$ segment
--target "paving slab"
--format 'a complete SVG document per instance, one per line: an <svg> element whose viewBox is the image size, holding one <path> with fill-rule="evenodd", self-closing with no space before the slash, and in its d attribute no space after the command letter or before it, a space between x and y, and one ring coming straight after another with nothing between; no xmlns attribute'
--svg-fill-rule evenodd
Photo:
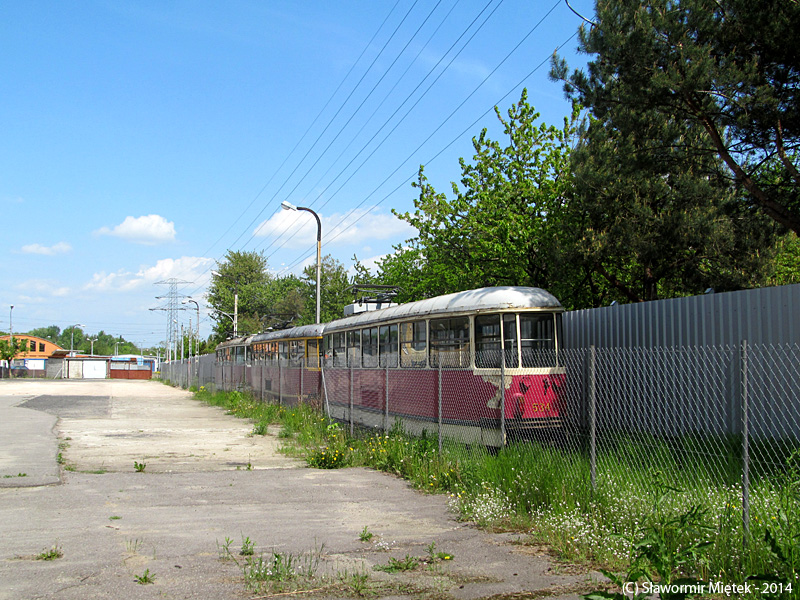
<svg viewBox="0 0 800 600"><path fill-rule="evenodd" d="M0 474L10 474L22 464L30 476L1 478L15 483L0 488L0 600L126 598L236 599L260 597L245 585L238 553L246 539L254 544L256 553L317 560L318 590L301 596L328 599L354 597L329 584L346 575L365 574L378 590L376 598L506 599L543 598L575 599L592 588L593 574L554 562L544 551L518 543L520 535L487 533L456 519L445 496L419 493L399 478L367 469L316 470L278 452L281 442L275 435L252 436L250 423L193 400L191 394L154 382L136 381L0 382ZM407 556L425 556L431 543L454 559L408 573L383 573L371 568ZM36 557L55 547L63 556L47 562ZM358 539L365 527L375 535L368 543ZM146 572L155 578L151 585L137 582ZM146 463L145 472L136 472L134 462Z"/></svg>

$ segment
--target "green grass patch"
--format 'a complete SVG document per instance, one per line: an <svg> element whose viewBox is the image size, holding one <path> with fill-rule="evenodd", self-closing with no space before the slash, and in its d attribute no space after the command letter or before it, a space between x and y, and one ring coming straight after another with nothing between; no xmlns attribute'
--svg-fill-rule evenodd
<svg viewBox="0 0 800 600"><path fill-rule="evenodd" d="M259 424L279 426L285 454L304 458L311 468L334 468L364 466L396 474L425 492L449 494L452 509L465 519L490 529L525 532L525 543L549 545L560 558L618 572L641 567L651 569L654 577L688 577L740 583L747 577L773 577L800 587L800 455L788 445L773 446L771 455L760 449L759 462L754 468L750 493L750 532L745 551L742 511L740 440L691 437L667 440L644 435L608 437L598 445L596 486L592 488L587 452L547 443L516 443L496 451L444 440L441 451L435 435L409 436L398 422L389 432L358 432L354 436L306 404L290 408L258 402L239 392L210 394L201 390L196 397ZM666 558L656 568L643 549L657 537ZM266 572L277 567L274 557L265 557L254 572ZM386 568L399 569L404 558Z"/></svg>

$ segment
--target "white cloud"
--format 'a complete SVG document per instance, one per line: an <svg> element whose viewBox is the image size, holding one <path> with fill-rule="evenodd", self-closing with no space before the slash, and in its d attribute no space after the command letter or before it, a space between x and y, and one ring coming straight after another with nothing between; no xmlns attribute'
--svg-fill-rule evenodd
<svg viewBox="0 0 800 600"><path fill-rule="evenodd" d="M118 237L134 243L146 245L155 245L174 241L176 235L174 223L159 215L153 214L139 217L127 216L123 222L112 229L104 226L94 233L101 235L108 235Z"/></svg>
<svg viewBox="0 0 800 600"><path fill-rule="evenodd" d="M41 279L35 279L22 282L14 286L15 289L28 293L40 294L38 298L42 296L61 297L67 297L71 292L71 288L63 286L57 286L53 281ZM30 296L24 296L29 300L34 300L38 297Z"/></svg>
<svg viewBox="0 0 800 600"><path fill-rule="evenodd" d="M415 229L391 214L379 213L373 210L358 209L349 214L321 215L322 227L322 246L332 245L337 246L352 244L362 244L370 240L383 240L400 237L404 239L412 237L416 234ZM281 210L272 215L269 219L261 223L254 231L255 237L279 237L278 244L288 248L295 248L316 244L317 229L316 220L310 215L299 212Z"/></svg>
<svg viewBox="0 0 800 600"><path fill-rule="evenodd" d="M70 244L64 242L60 242L50 246L43 246L37 243L26 245L21 248L21 253L46 255L50 256L58 254L63 254L71 251L72 249Z"/></svg>
<svg viewBox="0 0 800 600"><path fill-rule="evenodd" d="M90 282L83 286L84 290L112 292L126 292L142 288L163 280L174 278L194 286L205 286L210 278L208 270L214 263L214 259L201 257L183 257L176 259L161 259L153 266L142 266L137 272L121 270L112 273L100 272L94 274Z"/></svg>

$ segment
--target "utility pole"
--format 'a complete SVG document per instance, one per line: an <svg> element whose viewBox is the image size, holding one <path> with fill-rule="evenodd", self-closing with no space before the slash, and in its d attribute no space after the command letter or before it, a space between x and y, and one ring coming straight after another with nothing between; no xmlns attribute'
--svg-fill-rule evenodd
<svg viewBox="0 0 800 600"><path fill-rule="evenodd" d="M179 284L188 284L193 282L182 281L175 278L171 278L163 281L156 282L155 285L169 285L169 290L166 296L158 296L157 299L163 299L167 301L165 306L150 309L151 311L160 310L167 312L167 361L176 357L177 351L177 344L178 334L177 321L178 301L179 295L177 289Z"/></svg>

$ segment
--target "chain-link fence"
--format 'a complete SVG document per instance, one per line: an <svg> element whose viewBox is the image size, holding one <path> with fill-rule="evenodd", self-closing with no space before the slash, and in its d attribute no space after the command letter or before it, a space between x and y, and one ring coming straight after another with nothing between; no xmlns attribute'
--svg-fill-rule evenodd
<svg viewBox="0 0 800 600"><path fill-rule="evenodd" d="M162 365L162 377L177 385L215 390L248 390L257 398L286 405L310 401L354 432L361 427L386 432L398 426L410 434L431 436L453 453L479 445L491 448L517 443L540 445L560 454L575 468L574 477L584 478L594 487L621 475L631 487L647 487L656 471L677 487L725 486L739 490L746 522L750 482L766 479L784 470L789 455L800 447L800 346L743 345L736 347L568 350L555 354L532 354L520 364L507 364L502 356L481 355L481 369L465 368L464 356L439 356L436 368L396 367L397 359L378 362L373 369L324 361L322 369L308 365L264 362L216 364L214 355Z"/></svg>

